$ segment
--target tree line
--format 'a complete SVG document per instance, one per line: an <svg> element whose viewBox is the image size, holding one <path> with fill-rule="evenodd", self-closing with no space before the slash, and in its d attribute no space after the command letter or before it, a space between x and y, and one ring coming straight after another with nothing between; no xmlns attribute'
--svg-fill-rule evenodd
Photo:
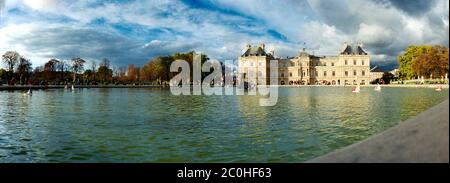
<svg viewBox="0 0 450 183"><path fill-rule="evenodd" d="M427 79L432 78L441 78L446 76L449 72L449 49L446 47L438 45L434 46L426 45L411 45L406 49L404 53L398 56L399 70L399 77L406 80L423 77Z"/></svg>
<svg viewBox="0 0 450 183"><path fill-rule="evenodd" d="M192 79L192 67L195 52L178 53L168 56L159 56L150 60L141 67L131 64L126 67L112 67L110 61L104 57L98 64L94 61L90 62L90 67L86 69L87 61L81 58L74 58L70 60L61 60L53 58L46 62L44 65L33 68L30 60L21 55L17 52L13 51L8 51L2 55L2 63L6 66L6 70L0 68L0 82L12 85L20 84L21 85L62 85L69 84L86 85L109 84L158 84L160 85L168 83L177 73L170 72L170 65L176 60L186 60L190 65ZM207 56L202 54L201 59L202 64L210 59ZM203 78L209 73L202 73Z"/></svg>

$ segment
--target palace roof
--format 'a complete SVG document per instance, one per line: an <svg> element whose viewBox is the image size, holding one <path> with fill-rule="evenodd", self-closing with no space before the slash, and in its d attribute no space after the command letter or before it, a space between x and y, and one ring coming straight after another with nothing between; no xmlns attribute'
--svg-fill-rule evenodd
<svg viewBox="0 0 450 183"><path fill-rule="evenodd" d="M248 46L247 49L242 56L244 57L249 56L273 56L270 54L266 53L264 49L261 46L255 47Z"/></svg>
<svg viewBox="0 0 450 183"><path fill-rule="evenodd" d="M344 44L344 46L340 54L345 55L367 55L367 52L363 49L361 44L354 45L352 46L353 45Z"/></svg>

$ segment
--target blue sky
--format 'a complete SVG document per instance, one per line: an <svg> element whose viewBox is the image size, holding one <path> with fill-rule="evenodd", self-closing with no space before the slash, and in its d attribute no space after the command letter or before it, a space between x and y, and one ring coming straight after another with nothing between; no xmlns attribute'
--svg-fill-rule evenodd
<svg viewBox="0 0 450 183"><path fill-rule="evenodd" d="M131 0L127 1L111 0L87 0L75 1L53 0L0 0L0 53L13 49L32 60L34 66L42 65L51 58L66 59L81 57L91 62L107 57L115 66L125 66L131 63L142 65L155 56L195 50L207 54L211 59L226 60L236 60L246 45L265 43L268 50L274 50L276 55L281 57L295 56L305 43L307 50L319 55L336 55L344 42L363 42L365 48L372 56L372 62L378 65L395 65L397 55L410 44L441 44L448 47L449 32L448 19L449 2L445 0L316 0L299 1L295 0L204 0L200 1L190 0Z"/></svg>

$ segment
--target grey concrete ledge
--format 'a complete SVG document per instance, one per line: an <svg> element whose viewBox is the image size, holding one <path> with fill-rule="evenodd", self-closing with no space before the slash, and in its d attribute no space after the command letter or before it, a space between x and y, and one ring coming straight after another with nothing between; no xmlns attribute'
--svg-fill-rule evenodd
<svg viewBox="0 0 450 183"><path fill-rule="evenodd" d="M407 120L398 125L370 138L328 154L306 162L309 163L449 163L449 98L443 102L414 117Z"/></svg>

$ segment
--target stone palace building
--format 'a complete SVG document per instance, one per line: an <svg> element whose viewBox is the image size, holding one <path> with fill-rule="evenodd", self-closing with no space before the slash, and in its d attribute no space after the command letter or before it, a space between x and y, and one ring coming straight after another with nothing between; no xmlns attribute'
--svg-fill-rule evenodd
<svg viewBox="0 0 450 183"><path fill-rule="evenodd" d="M238 64L239 82L247 82L250 84L262 85L269 84L270 79L277 76L270 72L270 68L278 70L278 85L358 85L367 85L372 81L383 76L381 72L370 72L370 57L367 52L363 49L362 44L349 45L345 42L338 56L316 56L310 54L303 49L298 56L290 58L274 58L274 51L266 52L264 43L259 46L247 45L246 51L239 57ZM270 60L277 60L279 65L274 65Z"/></svg>

